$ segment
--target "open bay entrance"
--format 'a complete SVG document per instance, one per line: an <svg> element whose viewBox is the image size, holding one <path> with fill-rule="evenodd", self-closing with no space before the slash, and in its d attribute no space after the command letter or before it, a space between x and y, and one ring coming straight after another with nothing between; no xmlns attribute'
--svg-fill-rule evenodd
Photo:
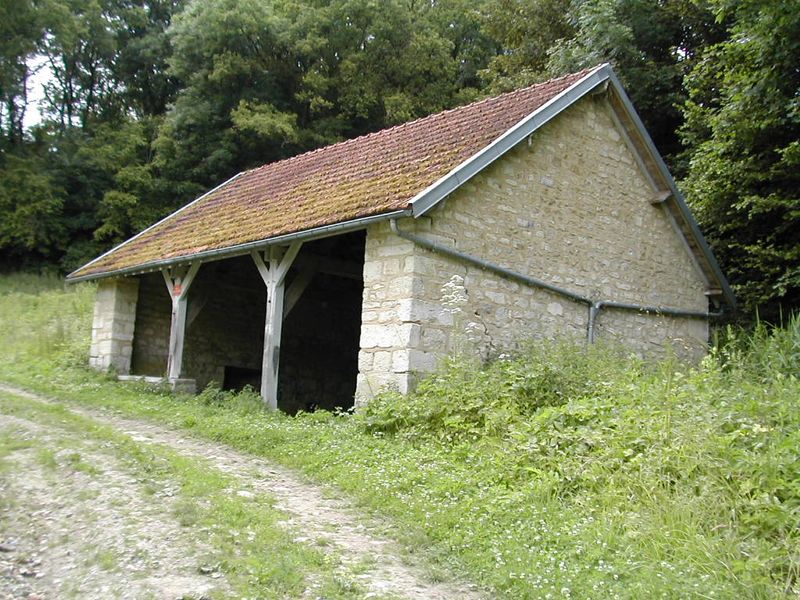
<svg viewBox="0 0 800 600"><path fill-rule="evenodd" d="M361 231L303 243L286 275L282 325L279 343L278 408L290 413L317 408L351 407L355 390L361 319L365 233ZM261 388L267 289L252 256L241 256L202 264L197 270L186 296L181 377L195 380L198 391L213 381L226 389L240 389L248 385L258 392ZM140 375L164 376L168 367L171 323L174 319L170 295L161 272L140 275L131 372Z"/></svg>

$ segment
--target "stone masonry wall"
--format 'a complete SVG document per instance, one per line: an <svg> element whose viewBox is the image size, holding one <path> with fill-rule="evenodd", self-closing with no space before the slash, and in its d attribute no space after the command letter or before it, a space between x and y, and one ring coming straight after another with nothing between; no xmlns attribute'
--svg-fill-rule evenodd
<svg viewBox="0 0 800 600"><path fill-rule="evenodd" d="M197 389L203 389L212 379L222 386L225 366L260 369L262 348L265 298L265 289L251 260L247 257L202 265L188 293L187 320L182 376L196 380ZM136 315L136 335L133 346L133 373L139 375L164 376L167 364L171 319L171 301L161 273L150 273L141 276L138 307Z"/></svg>
<svg viewBox="0 0 800 600"><path fill-rule="evenodd" d="M127 374L130 370L138 289L138 278L116 278L99 280L93 314L92 338L90 350L90 367L103 371L113 368L118 374Z"/></svg>
<svg viewBox="0 0 800 600"><path fill-rule="evenodd" d="M133 342L132 374L155 376L161 377L166 375L171 319L171 300L160 272L144 274L140 276L138 302L136 312L136 335Z"/></svg>
<svg viewBox="0 0 800 600"><path fill-rule="evenodd" d="M414 245L392 233L387 222L371 225L367 231L363 273L364 283L362 307L362 319L356 393L356 402L365 401L386 387L406 393L413 383L414 376L409 367L412 356L417 354L420 343L421 324L412 319L411 311L415 296L422 292L422 281L416 276L414 263L415 249Z"/></svg>
<svg viewBox="0 0 800 600"><path fill-rule="evenodd" d="M535 134L464 185L424 218L401 220L402 228L522 273L596 299L675 307L700 311L708 309L704 282L661 207L650 203L652 191L612 121L606 99L586 98L567 110ZM415 374L429 372L448 351L471 350L485 356L514 348L517 344L536 338L570 337L585 340L589 308L553 293L534 289L428 251L394 235L385 223L368 229L358 399L363 402L384 384L393 384L403 392L413 385ZM705 352L708 332L705 320L658 316L604 308L596 324L596 340L622 343L641 356L661 356L670 345L677 355L695 359ZM463 302L455 315L443 309L443 286L455 276Z"/></svg>
<svg viewBox="0 0 800 600"><path fill-rule="evenodd" d="M190 289L188 299L186 336L184 350L184 375L195 380L199 391L213 381L223 386L226 366L256 370L261 369L266 298L266 289L251 258L247 256L202 265Z"/></svg>

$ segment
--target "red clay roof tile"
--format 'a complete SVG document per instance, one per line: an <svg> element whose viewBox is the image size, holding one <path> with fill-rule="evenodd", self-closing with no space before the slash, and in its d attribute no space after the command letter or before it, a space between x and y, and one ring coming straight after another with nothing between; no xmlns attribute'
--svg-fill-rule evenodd
<svg viewBox="0 0 800 600"><path fill-rule="evenodd" d="M150 264L161 260L184 258L203 251L224 249L364 217L407 209L412 198L495 140L524 118L583 77L589 71L584 71L436 114L374 133L325 147L245 172L71 274L70 278L95 277Z"/></svg>

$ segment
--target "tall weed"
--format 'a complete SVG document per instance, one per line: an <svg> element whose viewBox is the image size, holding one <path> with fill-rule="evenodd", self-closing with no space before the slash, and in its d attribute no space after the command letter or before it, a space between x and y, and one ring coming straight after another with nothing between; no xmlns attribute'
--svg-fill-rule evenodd
<svg viewBox="0 0 800 600"><path fill-rule="evenodd" d="M482 366L464 357L452 358L445 362L441 370L423 380L413 394L406 396L391 391L377 396L357 417L367 432L400 433L408 437L431 435L451 440L473 439L478 436L503 436L514 423L549 407L558 407L578 398L601 396L614 380L630 376L628 369L638 372L643 363L635 358L627 358L617 349L598 346L587 348L572 344L539 341L516 355L504 355Z"/></svg>
<svg viewBox="0 0 800 600"><path fill-rule="evenodd" d="M778 589L788 593L800 590L800 423L800 320L793 318L785 329L760 326L749 333L730 329L725 340L697 367L672 361L651 365L612 349L541 343L524 354L479 367L468 361L453 360L406 398L393 392L381 395L355 418L365 433L395 436L419 444L432 443L477 465L490 465L494 483L511 490L525 490L537 502L555 501L566 516L578 509L603 517L616 530L613 539L619 549L650 562L638 566L640 584L650 577L661 577L661 585L679 595L680 584L664 575L658 564L668 565L678 577L703 583L702 591L746 589L749 597L772 596Z"/></svg>
<svg viewBox="0 0 800 600"><path fill-rule="evenodd" d="M648 364L617 349L539 343L514 356L504 356L484 365L462 359L451 360L407 397L387 392L353 416L317 412L290 417L262 412L256 393L230 394L211 387L197 397L177 396L111 382L74 365L88 349L93 288L78 285L65 291L45 289L38 293L0 293L0 377L85 402L163 420L236 447L292 465L334 484L397 522L397 531L415 544L431 547L445 564L456 563L503 598L775 598L800 596L800 389L800 323L796 317L783 328L730 329L700 365Z"/></svg>
<svg viewBox="0 0 800 600"><path fill-rule="evenodd" d="M0 276L0 341L6 353L31 361L55 361L61 364L85 365L88 361L92 311L95 287L90 284L79 284L65 291L61 281L57 286L51 276L40 276L38 286L36 276Z"/></svg>

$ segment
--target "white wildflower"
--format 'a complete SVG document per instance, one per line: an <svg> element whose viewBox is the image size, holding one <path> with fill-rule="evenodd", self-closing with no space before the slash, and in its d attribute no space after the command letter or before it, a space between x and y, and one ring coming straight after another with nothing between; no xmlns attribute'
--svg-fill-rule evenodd
<svg viewBox="0 0 800 600"><path fill-rule="evenodd" d="M453 275L449 281L441 287L442 295L441 299L444 309L454 315L463 312L462 307L467 304L468 300L467 290L464 286L464 278L458 275Z"/></svg>

